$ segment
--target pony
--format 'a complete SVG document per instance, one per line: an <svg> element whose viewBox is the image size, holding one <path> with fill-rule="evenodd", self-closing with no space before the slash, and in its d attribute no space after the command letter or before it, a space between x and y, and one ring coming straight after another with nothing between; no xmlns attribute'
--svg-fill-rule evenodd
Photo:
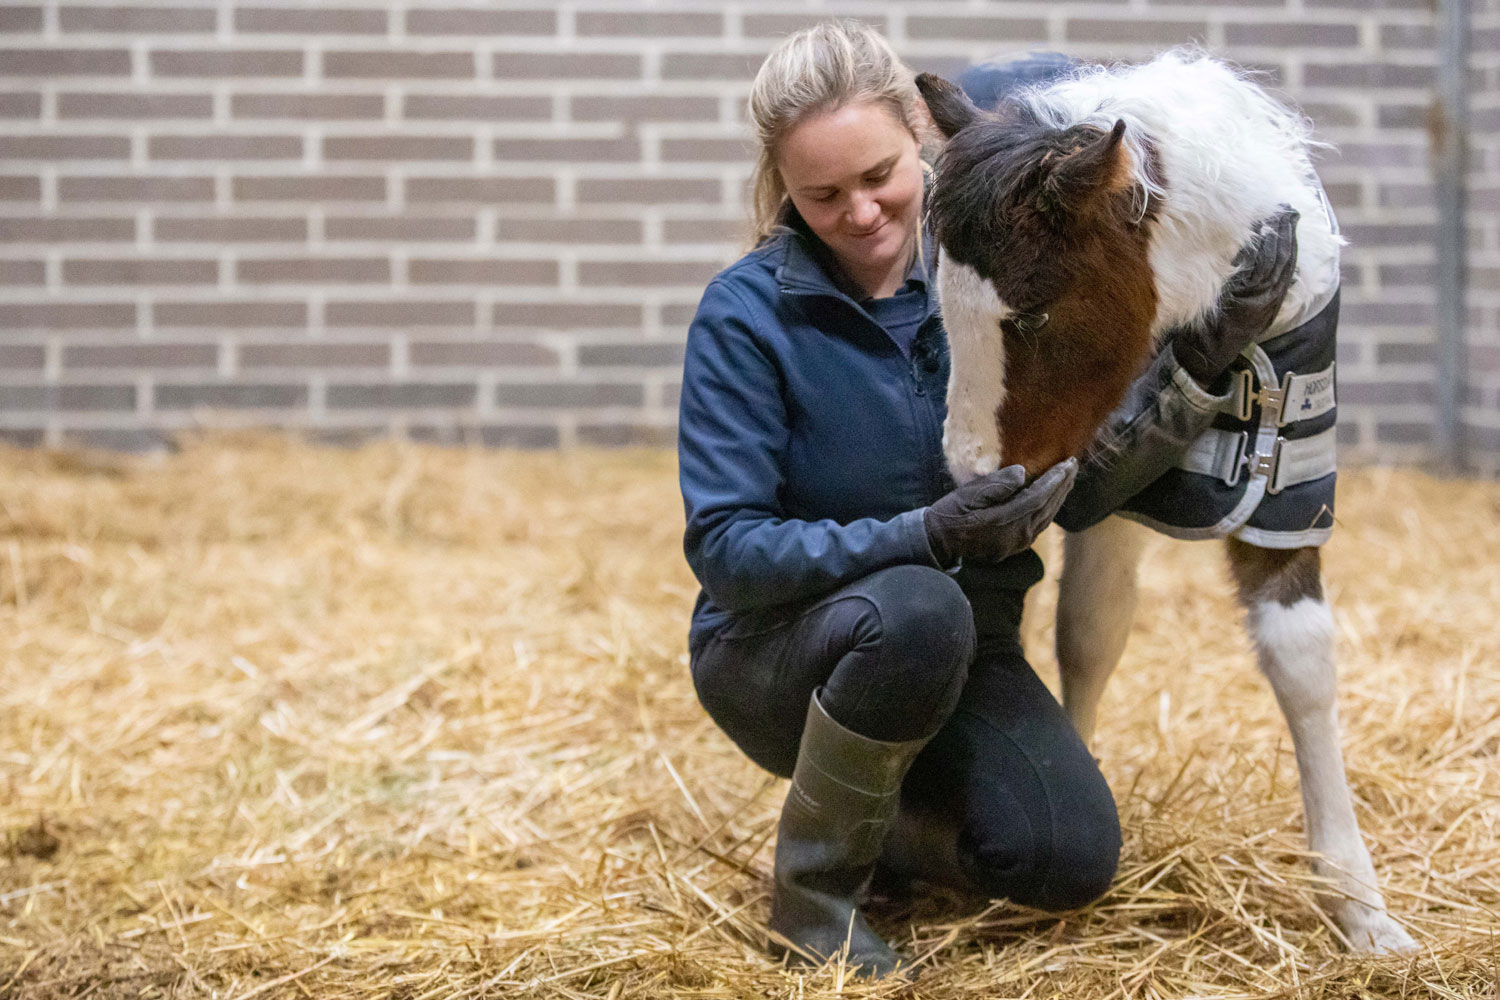
<svg viewBox="0 0 1500 1000"><path fill-rule="evenodd" d="M1296 277L1271 328L1235 371L1237 417L1195 443L1167 494L1141 521L1179 537L1226 539L1228 562L1261 670L1273 689L1293 739L1314 870L1330 884L1319 900L1353 950L1374 953L1408 951L1417 945L1387 911L1354 814L1339 743L1332 613L1322 591L1319 549L1333 522L1292 531L1258 526L1250 512L1285 495L1332 494L1333 328L1336 322L1340 237L1311 162L1309 124L1246 76L1200 51L1172 50L1144 64L1087 67L979 110L952 82L924 73L915 81L944 143L936 161L929 208L939 248L938 287L952 358L943 451L957 483L1018 462L1031 476L1094 445L1096 433L1161 346L1165 331L1209 317L1257 224L1287 205L1300 212ZM1126 645L1144 531L1125 517L1115 516L1065 536L1056 639L1064 708L1086 743L1093 735L1098 700ZM1193 483L1207 483L1230 501L1207 523L1184 528L1176 515ZM1311 371L1283 371L1271 356L1286 347L1306 365L1313 328L1327 335ZM1294 423L1309 412L1319 423Z"/></svg>

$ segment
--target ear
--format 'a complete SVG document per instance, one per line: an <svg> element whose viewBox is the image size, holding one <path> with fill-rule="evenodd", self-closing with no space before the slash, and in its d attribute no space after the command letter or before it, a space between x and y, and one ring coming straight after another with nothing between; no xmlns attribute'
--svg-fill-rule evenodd
<svg viewBox="0 0 1500 1000"><path fill-rule="evenodd" d="M1097 194L1114 190L1129 183L1129 155L1121 143L1126 127L1124 120L1117 120L1111 131L1087 146L1064 157L1048 176L1043 185L1043 199L1049 206L1069 210L1076 210L1084 206Z"/></svg>
<svg viewBox="0 0 1500 1000"><path fill-rule="evenodd" d="M920 73L915 81L933 120L945 137L950 139L960 130L974 121L979 115L979 110L960 88L945 79L930 73Z"/></svg>

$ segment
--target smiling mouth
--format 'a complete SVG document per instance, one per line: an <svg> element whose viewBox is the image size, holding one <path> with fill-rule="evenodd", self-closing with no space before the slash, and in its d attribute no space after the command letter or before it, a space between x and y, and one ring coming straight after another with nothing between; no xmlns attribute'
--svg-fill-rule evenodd
<svg viewBox="0 0 1500 1000"><path fill-rule="evenodd" d="M883 222L882 224L870 230L860 233L852 234L854 238L859 239L867 238L874 235L882 230L889 223Z"/></svg>

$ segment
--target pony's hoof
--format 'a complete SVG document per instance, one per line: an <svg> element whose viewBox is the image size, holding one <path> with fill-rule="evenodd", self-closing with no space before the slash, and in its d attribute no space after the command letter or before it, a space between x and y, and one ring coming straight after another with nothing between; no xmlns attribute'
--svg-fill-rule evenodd
<svg viewBox="0 0 1500 1000"><path fill-rule="evenodd" d="M1383 911L1361 907L1359 912L1346 915L1345 919L1339 921L1340 928L1348 939L1355 953L1371 955L1404 954L1418 950L1419 945L1396 921Z"/></svg>

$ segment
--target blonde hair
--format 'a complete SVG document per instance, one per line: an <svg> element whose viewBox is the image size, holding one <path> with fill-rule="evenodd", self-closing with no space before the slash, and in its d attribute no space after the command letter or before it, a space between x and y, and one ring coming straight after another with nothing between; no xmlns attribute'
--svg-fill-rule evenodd
<svg viewBox="0 0 1500 1000"><path fill-rule="evenodd" d="M780 141L794 127L812 116L837 110L856 101L872 101L885 107L916 138L918 93L910 70L901 62L885 38L868 25L851 19L825 21L787 37L769 54L756 75L749 99L749 115L758 139L759 153L752 177L751 245L760 245L777 232L788 193L777 163Z"/></svg>

